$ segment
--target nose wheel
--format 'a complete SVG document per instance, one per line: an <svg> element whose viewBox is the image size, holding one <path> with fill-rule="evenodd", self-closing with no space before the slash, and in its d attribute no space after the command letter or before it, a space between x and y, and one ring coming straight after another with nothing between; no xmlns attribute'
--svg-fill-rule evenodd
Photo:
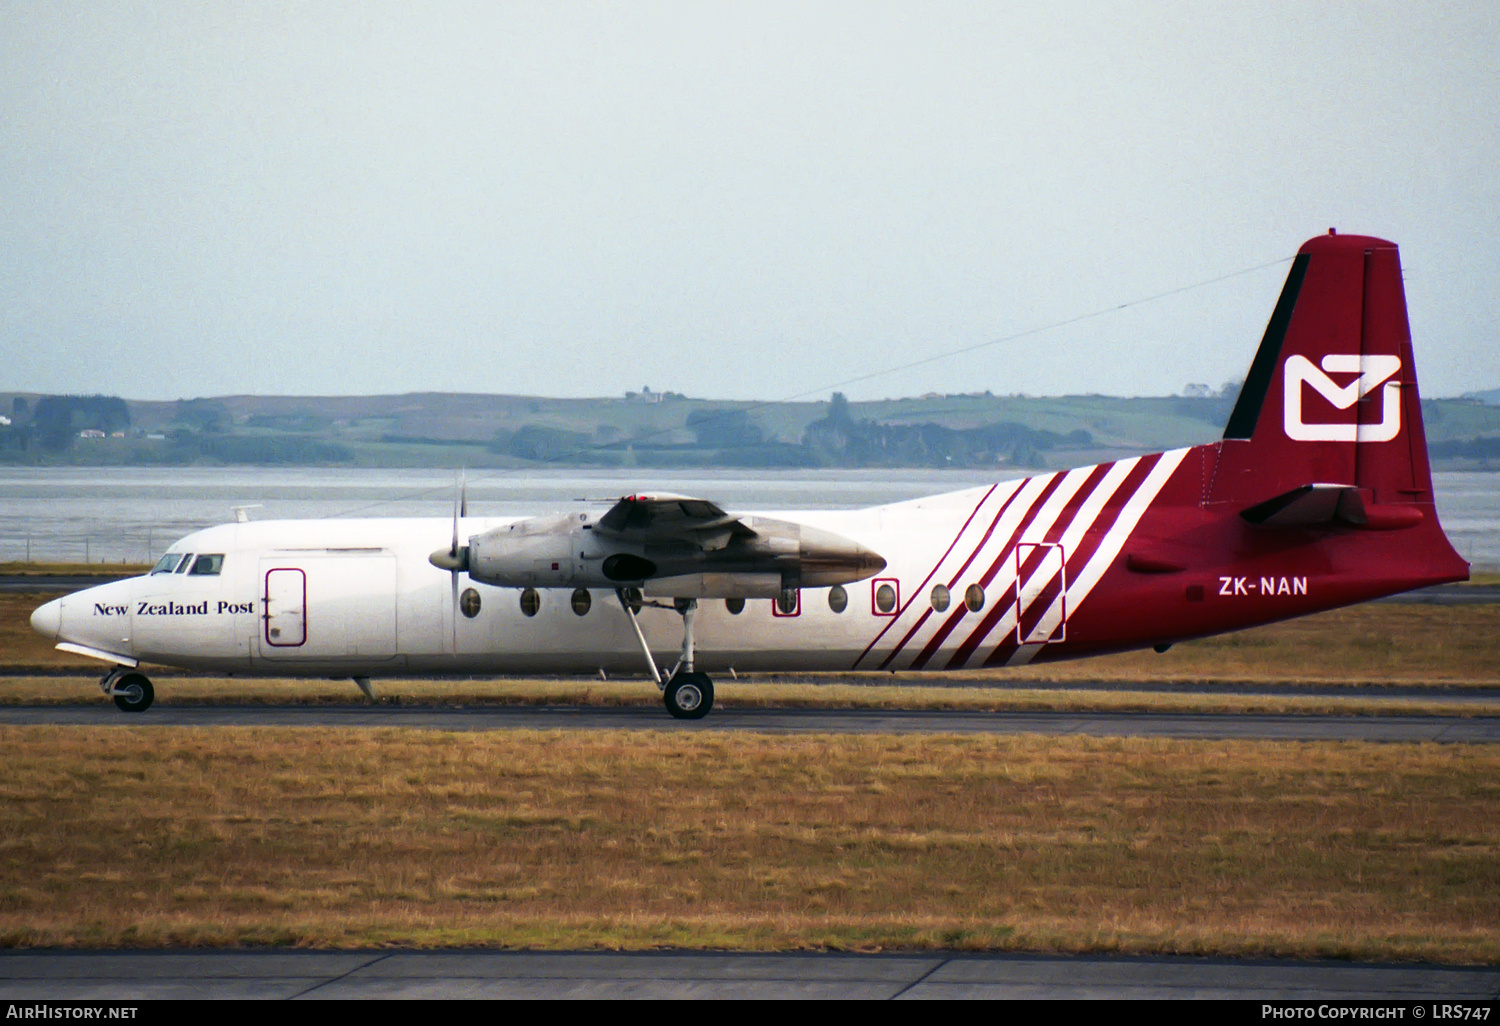
<svg viewBox="0 0 1500 1026"><path fill-rule="evenodd" d="M670 714L676 719L701 719L712 709L714 695L713 683L707 674L682 670L673 676L664 689L664 702Z"/></svg>
<svg viewBox="0 0 1500 1026"><path fill-rule="evenodd" d="M112 697L118 709L125 712L134 713L144 712L154 701L154 689L149 679L144 675L135 671L123 672L116 670L107 675L101 682L101 688Z"/></svg>

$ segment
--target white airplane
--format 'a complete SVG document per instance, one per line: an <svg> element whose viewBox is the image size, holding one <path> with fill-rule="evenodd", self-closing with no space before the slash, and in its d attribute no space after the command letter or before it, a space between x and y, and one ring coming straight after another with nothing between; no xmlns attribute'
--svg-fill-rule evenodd
<svg viewBox="0 0 1500 1026"><path fill-rule="evenodd" d="M532 518L449 518L238 522L194 532L173 545L149 574L68 595L37 608L31 624L63 649L113 664L100 685L122 711L143 712L154 699L146 663L231 675L353 678L369 696L371 678L419 674L651 674L673 717L700 718L713 706L711 671L931 670L1006 666L1155 646L1279 620L1469 576L1436 519L1396 246L1378 239L1329 233L1301 247L1221 441L862 510L731 515L709 500L662 494L625 496L611 507Z"/></svg>

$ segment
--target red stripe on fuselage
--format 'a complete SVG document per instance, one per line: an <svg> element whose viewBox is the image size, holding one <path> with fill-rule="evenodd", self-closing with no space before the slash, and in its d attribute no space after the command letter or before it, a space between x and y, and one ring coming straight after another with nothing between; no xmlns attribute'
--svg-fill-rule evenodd
<svg viewBox="0 0 1500 1026"><path fill-rule="evenodd" d="M948 547L924 579L922 583L915 592L908 596L907 602L898 615L892 618L886 623L853 664L851 668L857 667L892 626L899 621L916 597L924 591L928 583L952 551L984 505L999 486L998 482L989 488L981 498L952 539ZM880 668L884 669L890 660L921 623L916 624L892 653L881 664ZM1007 498L1006 503L1014 496L1014 492ZM925 611L921 619L926 619Z"/></svg>
<svg viewBox="0 0 1500 1026"><path fill-rule="evenodd" d="M950 576L948 584L951 590L954 582L972 562L979 551L983 548L998 524L1017 499L1026 489L1026 482L1022 481L1004 500L982 535L957 572ZM918 623L912 627L881 663L879 668L884 669L888 667L934 611L929 607L919 619ZM957 537L944 555L929 572L922 585L909 596L908 605L917 600L925 592L927 584L941 567L957 543ZM938 630L945 636L952 627L950 622L941 626ZM962 616L962 603L951 615L955 618ZM918 661L912 664L912 668L919 668L923 660L923 656L919 654ZM978 506L970 518L970 522L978 511Z"/></svg>
<svg viewBox="0 0 1500 1026"><path fill-rule="evenodd" d="M1044 506L1066 475L1056 474L1049 476L1041 488L1030 498L1027 507L1002 543L1000 551L1007 553L1018 537L1032 524L1033 519ZM917 669L923 668L938 650L942 643L970 611L963 602L959 603L912 662L910 668ZM1005 514L1007 509L1001 509L985 536L959 569L950 578L949 589L957 588L964 573L976 560ZM994 566L977 581L982 587L987 586L994 573ZM1012 498L1018 498L1028 490L1024 484ZM1038 480L1029 478L1028 485Z"/></svg>
<svg viewBox="0 0 1500 1026"><path fill-rule="evenodd" d="M1130 504L1139 494L1159 462L1162 454L1140 457L1089 525L1078 535L1071 551L1065 551L1064 580L1076 582L1085 576L1090 563L1105 541L1120 523L1120 518ZM1006 664L1019 647L1019 638L1025 634L1015 633L1001 640L981 665L988 667ZM1068 615L1075 615L1088 596L1087 590L1071 598Z"/></svg>
<svg viewBox="0 0 1500 1026"><path fill-rule="evenodd" d="M1056 484L1063 488L1062 482L1072 482L1073 493L1066 497L1054 513L1043 514L1050 494L1031 511L1026 524L1019 526L978 581L985 589L1013 558L1014 549L1043 515L1051 515L1051 521L1042 525L1039 534L1042 539L1055 538L1070 525L1073 516L1103 479L1112 464L1100 464L1059 475ZM1013 604L1021 577L1009 582L999 601L995 602L950 658L944 668L953 669L963 666Z"/></svg>

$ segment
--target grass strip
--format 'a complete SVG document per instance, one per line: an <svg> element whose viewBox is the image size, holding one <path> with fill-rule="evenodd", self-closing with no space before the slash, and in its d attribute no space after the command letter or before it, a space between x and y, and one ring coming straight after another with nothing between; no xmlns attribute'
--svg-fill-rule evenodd
<svg viewBox="0 0 1500 1026"><path fill-rule="evenodd" d="M0 727L8 769L0 788L0 943L7 946L382 945L629 949L662 946L745 949L1006 949L1499 962L1500 954L1500 752L1492 746L889 735L787 737L663 732L415 733L397 730Z"/></svg>

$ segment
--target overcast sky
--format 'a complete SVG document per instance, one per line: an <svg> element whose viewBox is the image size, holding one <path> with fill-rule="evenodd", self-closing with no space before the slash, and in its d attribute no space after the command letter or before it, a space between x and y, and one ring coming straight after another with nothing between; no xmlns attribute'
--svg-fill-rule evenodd
<svg viewBox="0 0 1500 1026"><path fill-rule="evenodd" d="M1500 4L1476 3L1080 3L926 2L476 3L0 2L0 10L0 390L109 393L147 400L238 393L329 394L449 390L586 396L650 387L707 397L774 399L841 388L854 399L941 392L1166 394L1243 377L1296 247L1331 226L1400 243L1423 391L1438 396L1500 385ZM849 384L848 380L1270 263L1274 265L1110 314Z"/></svg>

